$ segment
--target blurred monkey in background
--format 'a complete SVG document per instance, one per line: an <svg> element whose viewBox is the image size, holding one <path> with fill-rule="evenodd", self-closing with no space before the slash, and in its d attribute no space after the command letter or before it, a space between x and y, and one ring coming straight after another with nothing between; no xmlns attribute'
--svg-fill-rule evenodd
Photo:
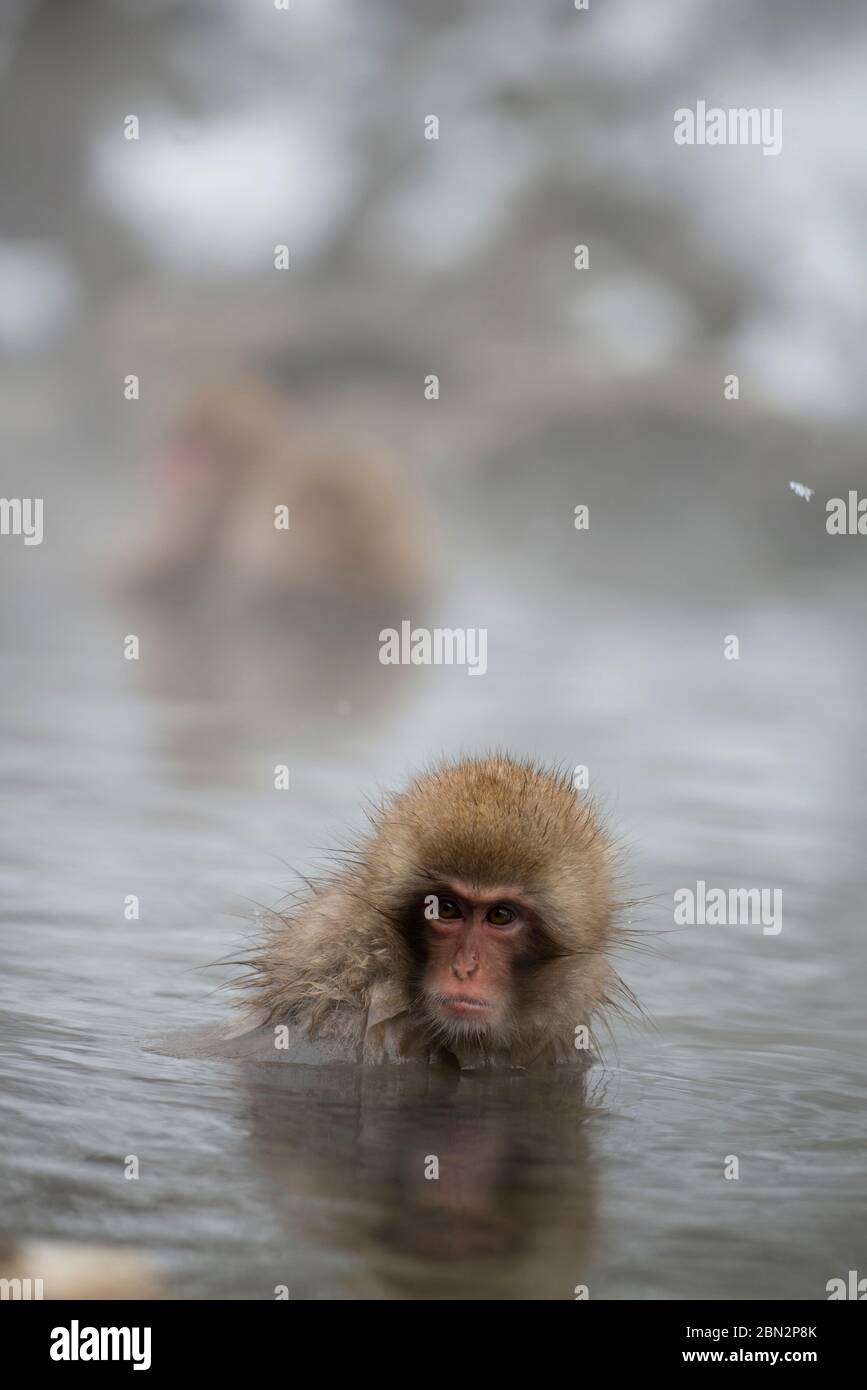
<svg viewBox="0 0 867 1390"><path fill-rule="evenodd" d="M140 539L128 548L123 571L124 587L147 600L172 604L213 600L229 607L313 600L351 607L361 602L396 604L403 611L423 589L428 566L429 533L417 498L400 470L361 451L354 455L325 442L330 428L294 422L290 403L276 390L253 380L206 388L196 394L168 430L153 467L150 515Z"/></svg>

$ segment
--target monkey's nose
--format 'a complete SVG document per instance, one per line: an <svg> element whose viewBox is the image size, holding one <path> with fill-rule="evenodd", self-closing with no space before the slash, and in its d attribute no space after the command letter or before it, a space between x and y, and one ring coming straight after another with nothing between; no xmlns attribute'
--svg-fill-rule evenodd
<svg viewBox="0 0 867 1390"><path fill-rule="evenodd" d="M457 977L462 980L471 977L478 969L478 959L472 959L467 961L455 961L452 966L453 972Z"/></svg>

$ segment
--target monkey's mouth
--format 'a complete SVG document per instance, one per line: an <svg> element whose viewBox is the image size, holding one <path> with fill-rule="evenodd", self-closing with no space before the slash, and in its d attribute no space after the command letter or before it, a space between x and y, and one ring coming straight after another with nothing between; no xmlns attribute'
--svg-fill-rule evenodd
<svg viewBox="0 0 867 1390"><path fill-rule="evenodd" d="M491 1007L487 1000L468 995L451 995L441 994L436 997L436 1002L439 1007L454 1015L461 1017L477 1016L489 1011Z"/></svg>

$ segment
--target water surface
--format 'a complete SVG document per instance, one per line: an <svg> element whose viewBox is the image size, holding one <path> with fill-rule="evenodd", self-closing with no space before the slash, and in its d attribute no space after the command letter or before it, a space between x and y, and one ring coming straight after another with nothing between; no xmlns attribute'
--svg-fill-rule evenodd
<svg viewBox="0 0 867 1390"><path fill-rule="evenodd" d="M170 1296L270 1298L281 1284L296 1298L500 1297L569 1299L580 1284L595 1298L824 1298L826 1281L864 1263L864 749L862 612L846 565L788 593L789 575L745 599L743 573L729 608L671 588L665 596L548 580L569 562L566 535L543 573L530 549L510 583L499 576L494 545L434 605L452 623L459 598L489 630L489 674L378 668L375 645L350 652L346 664L288 635L256 652L248 634L225 632L219 661L160 668L172 644L155 629L137 667L119 655L129 615L59 580L66 561L48 558L41 586L19 584L21 622L9 621L2 660L3 952L2 1217L7 1233L128 1245L152 1255ZM431 755L493 745L591 767L591 782L624 845L643 944L618 960L649 1021L614 1021L612 1040L583 1093L573 1074L493 1075L299 1066L153 1050L164 1031L224 1023L230 967L200 968L235 949L257 904L273 905L360 816L361 796L391 785ZM784 929L673 927L672 892L701 878L714 885L781 888ZM722 660L722 635L736 630L745 641L739 664ZM273 790L274 763L291 766L290 791ZM124 920L124 898L139 895L140 920ZM124 1179L125 1156L138 1155L140 1179ZM439 1181L424 1178L428 1156L439 1158ZM741 1164L737 1181L722 1176L730 1155Z"/></svg>

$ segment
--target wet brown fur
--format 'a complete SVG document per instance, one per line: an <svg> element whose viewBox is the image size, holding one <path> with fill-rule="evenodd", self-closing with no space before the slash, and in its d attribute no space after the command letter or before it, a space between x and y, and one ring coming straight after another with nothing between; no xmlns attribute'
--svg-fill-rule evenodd
<svg viewBox="0 0 867 1390"><path fill-rule="evenodd" d="M246 987L255 1023L293 1022L311 1036L335 1040L360 1059L381 1060L391 1057L435 1057L449 1051L463 1066L495 1061L513 1065L584 1060L575 1047L575 1026L588 1025L613 1003L620 985L606 955L616 936L614 894L615 855L590 804L579 798L564 775L502 755L443 764L419 778L371 815L372 832L331 880L313 887L306 901L286 915L275 915L266 936L252 958ZM417 988L419 952L409 923L411 909L417 933L418 908L425 896L456 880L482 888L513 888L531 903L537 951L525 967L506 1033L495 1038L438 1032L424 1016Z"/></svg>

